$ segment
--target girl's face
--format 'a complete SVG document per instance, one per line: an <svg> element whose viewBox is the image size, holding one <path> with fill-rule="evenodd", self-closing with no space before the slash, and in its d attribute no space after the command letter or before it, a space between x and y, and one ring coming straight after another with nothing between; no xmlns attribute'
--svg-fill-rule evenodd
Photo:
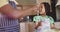
<svg viewBox="0 0 60 32"><path fill-rule="evenodd" d="M41 14L45 14L46 13L45 10L44 4L41 4L39 8L40 15Z"/></svg>

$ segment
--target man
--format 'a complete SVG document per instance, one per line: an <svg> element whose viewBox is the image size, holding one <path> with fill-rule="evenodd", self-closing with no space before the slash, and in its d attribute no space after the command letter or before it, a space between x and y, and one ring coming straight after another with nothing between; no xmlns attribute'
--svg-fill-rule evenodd
<svg viewBox="0 0 60 32"><path fill-rule="evenodd" d="M0 32L19 32L19 27L18 18L25 17L23 16L31 15L32 10L34 10L37 8L35 6L29 9L21 11L17 11L19 10L13 8L8 2L8 0L0 0ZM36 11L34 11L34 12L35 12Z"/></svg>

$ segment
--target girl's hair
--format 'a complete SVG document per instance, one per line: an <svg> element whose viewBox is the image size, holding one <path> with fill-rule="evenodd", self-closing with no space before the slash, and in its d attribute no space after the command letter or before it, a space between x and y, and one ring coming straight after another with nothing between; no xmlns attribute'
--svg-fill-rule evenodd
<svg viewBox="0 0 60 32"><path fill-rule="evenodd" d="M49 3L45 2L40 3L43 4L44 4L46 15L49 15L50 17L50 7Z"/></svg>

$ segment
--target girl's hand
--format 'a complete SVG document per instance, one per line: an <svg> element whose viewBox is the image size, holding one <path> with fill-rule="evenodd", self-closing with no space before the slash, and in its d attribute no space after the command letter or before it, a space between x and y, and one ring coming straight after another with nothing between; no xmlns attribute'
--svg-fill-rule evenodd
<svg viewBox="0 0 60 32"><path fill-rule="evenodd" d="M39 24L35 25L35 29L36 29L40 26L42 26L42 24L41 23L43 22L38 22L38 23Z"/></svg>
<svg viewBox="0 0 60 32"><path fill-rule="evenodd" d="M51 29L54 29L55 27L55 25L53 24L51 24Z"/></svg>
<svg viewBox="0 0 60 32"><path fill-rule="evenodd" d="M40 23L42 23L41 20L39 23L38 21L38 26L39 26L43 25Z"/></svg>

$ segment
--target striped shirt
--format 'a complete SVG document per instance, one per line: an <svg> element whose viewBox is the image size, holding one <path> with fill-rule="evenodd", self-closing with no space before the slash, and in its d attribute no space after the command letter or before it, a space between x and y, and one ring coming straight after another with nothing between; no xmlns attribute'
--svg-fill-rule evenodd
<svg viewBox="0 0 60 32"><path fill-rule="evenodd" d="M10 18L5 15L0 14L0 27L4 27L13 26L18 25L18 19L14 19Z"/></svg>
<svg viewBox="0 0 60 32"><path fill-rule="evenodd" d="M18 19L14 19L9 17L8 16L1 13L0 14L0 32L4 32L2 31L7 32L9 31L10 32L10 31L13 32L11 31L15 32L19 31L19 26ZM5 5L7 4L7 0L0 0L0 8ZM16 4L12 5L14 2L10 2L10 3L12 6L12 7L16 8L16 5L14 5Z"/></svg>
<svg viewBox="0 0 60 32"><path fill-rule="evenodd" d="M18 19L13 19L13 18L6 17L8 16L0 13L0 27L5 27L5 26L14 26L14 25L18 25ZM14 8L17 8L15 7L16 5L13 2L10 2L11 5L12 5L12 8L14 6ZM2 1L2 0L1 0ZM13 4L13 5L12 4ZM15 6L14 5L15 5Z"/></svg>

